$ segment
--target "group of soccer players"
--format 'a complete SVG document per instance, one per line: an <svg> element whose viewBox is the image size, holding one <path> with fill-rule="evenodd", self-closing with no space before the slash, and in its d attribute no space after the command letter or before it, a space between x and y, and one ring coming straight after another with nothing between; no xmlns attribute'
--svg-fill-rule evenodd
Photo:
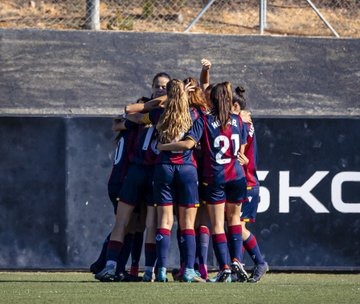
<svg viewBox="0 0 360 304"><path fill-rule="evenodd" d="M115 210L115 223L112 231L106 239L98 260L89 267L97 280L104 281L133 281L138 279L138 269L145 229L145 271L141 280L147 282L167 282L167 259L170 243L171 231L176 213L178 224L178 242L181 264L179 270L173 274L174 279L186 282L228 282L257 282L266 273L268 266L261 254L255 237L245 226L246 222L255 221L259 197L259 185L256 175L256 147L255 132L249 114L243 111L246 105L243 87L237 87L234 92L230 82L209 85L210 61L203 59L199 84L195 78L188 78L183 81L171 78L167 73L159 73L153 78L151 100L143 98L125 108L125 115L114 120L113 130L119 132L113 168L109 181L109 195ZM207 258L210 234L219 268L217 275L209 280L207 268ZM255 265L250 278L243 267L243 249L248 251ZM130 274L124 270L131 252L132 260Z"/></svg>

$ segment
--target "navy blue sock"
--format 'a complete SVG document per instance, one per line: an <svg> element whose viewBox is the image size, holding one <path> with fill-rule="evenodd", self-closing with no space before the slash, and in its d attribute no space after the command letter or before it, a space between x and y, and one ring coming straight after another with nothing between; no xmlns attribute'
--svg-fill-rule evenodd
<svg viewBox="0 0 360 304"><path fill-rule="evenodd" d="M107 248L111 233L109 233L107 237L105 239L103 243L102 248L100 254L98 258L94 263L99 264L104 264L105 266L106 260L106 256Z"/></svg>
<svg viewBox="0 0 360 304"><path fill-rule="evenodd" d="M246 250L249 254L251 258L256 265L258 264L262 264L265 262L261 254L257 241L255 237L251 232L250 235L248 239L243 242L243 245Z"/></svg>
<svg viewBox="0 0 360 304"><path fill-rule="evenodd" d="M170 235L171 231L168 229L160 228L158 229L157 230L156 241L157 261L157 265L159 268L162 267L166 267L167 263L167 257L169 249L170 243Z"/></svg>
<svg viewBox="0 0 360 304"><path fill-rule="evenodd" d="M156 244L154 243L145 243L145 267L154 267L156 262L157 255L156 250Z"/></svg>
<svg viewBox="0 0 360 304"><path fill-rule="evenodd" d="M240 262L243 260L242 249L243 242L242 237L242 226L240 225L235 225L233 226L228 226L228 237L230 256L231 260L236 259Z"/></svg>
<svg viewBox="0 0 360 304"><path fill-rule="evenodd" d="M118 262L117 267L117 272L125 272L125 268L130 255L131 250L134 236L135 235L131 233L127 233L124 238L124 242L120 253L117 262Z"/></svg>
<svg viewBox="0 0 360 304"><path fill-rule="evenodd" d="M181 268L184 264L185 259L184 254L184 250L181 240L181 231L180 227L178 227L177 232L177 240L180 256L180 266Z"/></svg>
<svg viewBox="0 0 360 304"><path fill-rule="evenodd" d="M181 231L182 245L184 251L185 265L186 268L194 268L195 259L196 251L196 244L195 233L194 229L185 229Z"/></svg>
<svg viewBox="0 0 360 304"><path fill-rule="evenodd" d="M107 253L106 257L107 261L111 260L113 261L117 261L123 246L123 243L118 241L110 240L109 240L107 248Z"/></svg>
<svg viewBox="0 0 360 304"><path fill-rule="evenodd" d="M131 265L132 269L133 267L135 268L139 266L139 261L141 256L143 241L143 237L144 233L142 232L136 232L134 236L134 238L131 253L132 260ZM136 273L132 274L135 275L135 274Z"/></svg>
<svg viewBox="0 0 360 304"><path fill-rule="evenodd" d="M228 248L227 241L225 233L221 233L223 234L213 234L212 237L214 252L218 262L220 270L221 269L223 269L225 265L227 265L228 252Z"/></svg>
<svg viewBox="0 0 360 304"><path fill-rule="evenodd" d="M197 234L197 242L196 247L197 245L197 255L199 264L207 264L208 252L210 236L210 233L208 227L204 226L202 226L198 229Z"/></svg>

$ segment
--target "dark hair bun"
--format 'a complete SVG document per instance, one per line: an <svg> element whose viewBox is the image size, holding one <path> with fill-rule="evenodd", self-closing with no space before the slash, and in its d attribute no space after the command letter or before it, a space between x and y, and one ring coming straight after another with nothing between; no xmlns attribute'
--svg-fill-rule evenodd
<svg viewBox="0 0 360 304"><path fill-rule="evenodd" d="M239 95L243 95L245 92L245 88L241 86L237 86L235 89L235 92Z"/></svg>

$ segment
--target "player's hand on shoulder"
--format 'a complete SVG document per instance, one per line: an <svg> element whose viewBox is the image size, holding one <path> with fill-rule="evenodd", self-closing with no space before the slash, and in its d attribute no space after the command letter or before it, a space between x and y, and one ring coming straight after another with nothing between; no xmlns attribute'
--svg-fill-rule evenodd
<svg viewBox="0 0 360 304"><path fill-rule="evenodd" d="M246 123L252 123L251 112L244 110L243 109L240 113L240 116L243 122Z"/></svg>

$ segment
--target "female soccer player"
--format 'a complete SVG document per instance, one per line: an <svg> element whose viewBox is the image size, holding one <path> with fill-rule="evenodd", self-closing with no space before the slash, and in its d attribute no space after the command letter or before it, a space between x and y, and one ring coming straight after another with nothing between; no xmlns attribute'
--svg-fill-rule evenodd
<svg viewBox="0 0 360 304"><path fill-rule="evenodd" d="M230 245L231 267L234 272L239 273L243 271L242 265L238 262L241 255L241 247L239 242L240 214L241 203L246 200L246 182L243 170L237 159L237 153L244 148L246 134L239 116L231 113L232 99L232 93L227 82L216 85L211 92L211 98L212 108L210 112L196 120L190 132L185 136L185 140L174 143L158 144L158 149L165 151L179 151L193 148L198 141L200 141L203 155L203 171L202 176L204 196L211 221L211 230L214 250L219 264L220 270L214 281L223 282L232 274L227 259L229 252L224 227L224 211L226 202L226 213L230 238Z"/></svg>
<svg viewBox="0 0 360 304"><path fill-rule="evenodd" d="M132 141L133 145L128 151L129 162L129 166L127 174L120 191L115 224L113 228L107 250L107 260L105 268L94 276L101 281L112 281L115 277L115 272L117 265L117 259L122 249L124 240L125 232L131 214L136 206L145 202L147 206L146 228L147 232L145 243L145 261L153 267L156 261L155 236L156 223L154 203L152 193L153 166L158 153L155 149L154 126L148 125L135 125L135 135ZM170 76L165 73L160 73L154 76L152 87L153 91L152 97L158 97L165 92L166 82L170 80Z"/></svg>
<svg viewBox="0 0 360 304"><path fill-rule="evenodd" d="M202 196L202 184L201 180L202 164L202 157L201 146L199 143L194 150L194 156L196 160L199 182L199 199L200 203L197 212L195 225L196 243L196 262L195 267L199 272L202 278L206 280L208 279L207 261L210 236L210 220L207 211L207 209ZM200 86L196 79L189 77L184 80L185 86L189 83L195 88L188 93L190 106L197 108L201 112L207 112L210 107L209 103L206 98L202 87L207 86L202 81L206 81L206 75L201 74L200 79ZM211 64L208 60L202 59L202 72L209 69ZM181 268L180 273L181 275Z"/></svg>
<svg viewBox="0 0 360 304"><path fill-rule="evenodd" d="M115 140L117 145L112 169L108 183L108 191L109 197L113 205L115 216L116 214L120 191L128 166L127 148L131 139L132 134L131 131L123 130L121 126L125 124L125 118L121 115L113 120L113 131L119 132L118 133ZM127 232L124 238L124 245L121 252L121 261L117 266L116 276L118 280L135 280L135 276L128 275L125 271L125 266L133 246L132 257L133 262L137 260L138 252L136 241L138 238L142 240L142 233L137 232L138 228L142 231L141 225L138 224L142 222L140 219L141 215L140 210L138 210L132 214L130 222L127 228ZM103 243L101 252L96 262L93 263L90 267L90 271L95 274L101 271L105 267L106 261L107 248L111 234L110 233Z"/></svg>
<svg viewBox="0 0 360 304"><path fill-rule="evenodd" d="M170 234L173 223L173 212L174 204L178 205L178 218L181 231L182 247L184 255L185 269L183 276L183 280L188 282L203 281L195 272L194 267L196 246L195 239L194 225L196 214L196 207L198 203L197 186L198 181L196 167L193 156L192 151L176 153L169 151L160 153L154 174L154 199L157 204L157 210L158 220L156 240L157 244L157 263L158 269L157 280L163 282L167 282L166 271L166 266L167 258L170 242ZM150 122L157 125L158 137L159 141L165 143L179 141L191 127L193 122L199 117L198 111L194 108L189 109L189 103L187 94L183 82L174 78L167 85L167 99L164 104L164 108L155 109L144 115L138 115L130 118L139 123Z"/></svg>
<svg viewBox="0 0 360 304"><path fill-rule="evenodd" d="M248 282L258 282L268 269L268 264L263 258L255 236L247 229L246 224L248 222L255 222L256 218L258 205L260 201L259 190L259 183L256 172L257 168L257 148L254 124L250 122L247 123L249 132L248 133L246 147L243 155L240 155L246 177L247 183L247 193L249 201L242 205L241 214L241 222L242 230L243 246L249 254L255 265ZM245 90L243 87L236 87L233 99L233 112L237 114L246 109L246 100L244 96Z"/></svg>

